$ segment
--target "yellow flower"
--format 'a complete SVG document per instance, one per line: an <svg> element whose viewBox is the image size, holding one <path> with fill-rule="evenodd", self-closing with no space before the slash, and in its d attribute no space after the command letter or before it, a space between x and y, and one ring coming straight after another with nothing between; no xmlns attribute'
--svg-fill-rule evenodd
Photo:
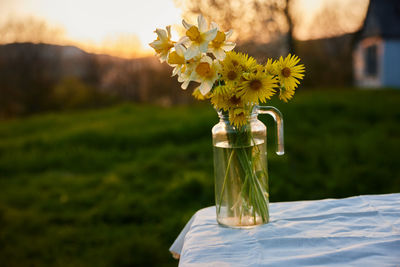
<svg viewBox="0 0 400 267"><path fill-rule="evenodd" d="M215 60L213 61L210 57L206 56L203 56L200 60L200 61L196 63L194 70L193 70L189 79L192 81L195 81L201 83L199 87L200 92L204 95L206 95L212 88L214 83L218 78L219 63Z"/></svg>
<svg viewBox="0 0 400 267"><path fill-rule="evenodd" d="M216 90L213 94L211 98L211 103L214 105L215 109L228 111L235 108L240 108L244 107L245 104L241 98L236 95L236 91L228 88L220 93L219 94ZM222 86L225 87L227 86Z"/></svg>
<svg viewBox="0 0 400 267"><path fill-rule="evenodd" d="M243 75L245 79L241 84L239 88L238 95L242 98L244 102L251 104L260 102L264 102L272 96L275 92L274 87L276 87L276 79L272 76L265 73L261 71L257 71L255 72L251 72Z"/></svg>
<svg viewBox="0 0 400 267"><path fill-rule="evenodd" d="M200 101L206 100L211 98L211 94L210 92L205 95L203 95L200 91L198 86L193 92L192 95L193 96L198 100L202 100Z"/></svg>
<svg viewBox="0 0 400 267"><path fill-rule="evenodd" d="M244 126L247 122L248 121L249 113L247 110L247 109L239 107L240 108L234 108L229 110L229 120L233 126L234 125L236 127L240 127Z"/></svg>
<svg viewBox="0 0 400 267"><path fill-rule="evenodd" d="M163 62L167 59L168 54L171 48L174 47L174 42L170 40L171 36L171 26L166 26L166 30L160 29L156 29L155 33L158 35L157 39L151 43L149 45L156 51L156 55L160 58L160 61Z"/></svg>
<svg viewBox="0 0 400 267"><path fill-rule="evenodd" d="M181 73L181 69L182 70L186 63L185 56L184 58L185 49L183 45L178 43L174 45L175 49L175 51L170 52L168 55L167 63L171 66L174 67L173 71L172 76L174 76L178 74L178 77Z"/></svg>
<svg viewBox="0 0 400 267"><path fill-rule="evenodd" d="M275 72L278 77L280 83L286 90L290 90L294 91L299 83L298 79L302 79L304 76L304 64L296 65L301 60L297 56L289 54L284 60L282 57L274 64L275 68Z"/></svg>
<svg viewBox="0 0 400 267"><path fill-rule="evenodd" d="M231 93L229 92L233 89L232 88L226 85L219 85L214 88L213 89L213 94L218 94L223 95L221 94L226 94Z"/></svg>
<svg viewBox="0 0 400 267"><path fill-rule="evenodd" d="M238 53L238 57L240 65L242 68L244 72L251 72L257 69L259 65L255 59L256 58L251 57L246 54L240 53Z"/></svg>
<svg viewBox="0 0 400 267"><path fill-rule="evenodd" d="M227 65L230 62L234 66L240 66L244 73L245 72L250 72L257 68L258 64L256 60L252 57L250 57L246 54L241 53L237 53L233 51L229 51L231 52L226 53L226 57L224 61Z"/></svg>
<svg viewBox="0 0 400 267"><path fill-rule="evenodd" d="M225 52L231 51L235 46L236 44L232 42L228 42L227 39L229 39L232 34L233 31L231 30L227 32L224 32L220 31L218 25L212 21L211 26L213 28L217 28L217 33L215 37L211 42L209 45L208 50L207 52L211 53L219 60L223 60L226 56Z"/></svg>
<svg viewBox="0 0 400 267"><path fill-rule="evenodd" d="M243 71L241 66L238 63L235 67L235 64L234 66L231 60L225 60L221 62L221 79L225 81L225 83L234 86L238 85L241 81L242 79L242 75Z"/></svg>
<svg viewBox="0 0 400 267"><path fill-rule="evenodd" d="M234 67L239 66L243 63L241 62L242 58L239 55L239 54L233 51L231 51L226 53L226 58L224 60L225 64L229 64L230 62Z"/></svg>
<svg viewBox="0 0 400 267"><path fill-rule="evenodd" d="M194 57L200 53L206 53L208 48L209 42L215 38L217 34L217 28L213 28L210 30L208 30L208 26L206 21L201 14L198 18L198 26L191 25L184 20L182 22L186 30L186 36L181 39L180 42L187 44L188 42L189 46L185 54L185 59L190 59Z"/></svg>
<svg viewBox="0 0 400 267"><path fill-rule="evenodd" d="M267 62L264 67L265 68L265 72L270 75L276 75L275 67L276 61L273 62L273 60L269 58L267 61Z"/></svg>
<svg viewBox="0 0 400 267"><path fill-rule="evenodd" d="M295 92L295 89L289 89L282 86L281 85L280 90L279 98L285 102L289 102L287 101L290 100L293 96Z"/></svg>

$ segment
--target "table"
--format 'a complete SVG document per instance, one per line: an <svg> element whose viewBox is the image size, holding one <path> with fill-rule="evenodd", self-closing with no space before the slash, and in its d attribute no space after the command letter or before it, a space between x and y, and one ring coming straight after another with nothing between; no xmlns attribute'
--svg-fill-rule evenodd
<svg viewBox="0 0 400 267"><path fill-rule="evenodd" d="M365 195L341 199L329 199L309 201L270 203L270 223L250 229L233 229L220 226L216 223L215 206L209 207L198 211L187 224L169 250L174 253L180 254L179 266L364 266L400 266L400 194L386 194L384 195Z"/></svg>

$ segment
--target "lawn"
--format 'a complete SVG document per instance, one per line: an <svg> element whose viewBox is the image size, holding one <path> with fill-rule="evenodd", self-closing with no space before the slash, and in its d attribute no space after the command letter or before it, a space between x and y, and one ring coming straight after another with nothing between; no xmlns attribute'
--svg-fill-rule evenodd
<svg viewBox="0 0 400 267"><path fill-rule="evenodd" d="M0 266L176 266L177 262L170 257L168 249L186 222L196 210L214 204L211 128L218 121L215 111L208 105L183 106L168 108L145 105L126 104L100 110L67 112L60 114L48 114L0 122ZM268 125L268 150L270 182L270 197L272 202L306 199L337 198L355 195L400 192L400 91L325 90L300 92L291 103L287 104L274 100L271 104L279 108L284 115L286 155L280 157L274 154L274 130L272 118L259 116Z"/></svg>

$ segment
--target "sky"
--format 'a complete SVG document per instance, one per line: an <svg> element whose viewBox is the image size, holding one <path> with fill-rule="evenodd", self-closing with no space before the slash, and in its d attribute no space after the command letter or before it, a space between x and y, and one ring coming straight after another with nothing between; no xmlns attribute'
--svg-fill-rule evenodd
<svg viewBox="0 0 400 267"><path fill-rule="evenodd" d="M48 24L63 29L66 40L68 40L73 44L77 44L89 50L97 48L102 49L109 47L116 49L123 50L123 47L116 45L116 43L125 43L126 46L134 46L138 54L145 54L151 52L148 44L155 39L154 29L171 25L176 25L181 23L181 10L175 6L173 0L63 0L0 0L0 25L4 23L11 18L21 18L30 16L47 21ZM297 7L300 12L304 13L304 24L311 20L312 16L322 5L324 1L333 1L331 0L298 0ZM303 39L307 39L307 31L303 31Z"/></svg>
<svg viewBox="0 0 400 267"><path fill-rule="evenodd" d="M50 24L63 28L68 39L80 42L86 42L99 45L121 35L136 35L143 46L154 40L154 30L161 25L177 24L180 23L180 10L174 6L173 1L163 0L115 0L111 1L107 0L0 0L0 24L11 17L15 18L27 16L32 16L45 19Z"/></svg>

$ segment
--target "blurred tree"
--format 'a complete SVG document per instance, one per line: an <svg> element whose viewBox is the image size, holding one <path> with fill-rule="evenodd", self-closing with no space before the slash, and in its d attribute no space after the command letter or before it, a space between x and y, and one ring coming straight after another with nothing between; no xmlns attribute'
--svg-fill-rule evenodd
<svg viewBox="0 0 400 267"><path fill-rule="evenodd" d="M310 25L306 27L310 39L322 38L326 38L343 35L349 33L357 32L361 27L366 16L368 5L368 0L363 0L341 1L337 0L335 1L325 1L322 7L315 15Z"/></svg>
<svg viewBox="0 0 400 267"><path fill-rule="evenodd" d="M287 51L295 54L295 49L293 40L293 36L295 24L295 20L291 9L293 0L234 0L230 1L222 0L174 0L179 7L184 11L185 19L191 18L198 14L202 14L210 21L214 21L220 25L224 30L229 29L234 29L234 33L233 37L238 42L252 42L263 43L275 41L285 35Z"/></svg>
<svg viewBox="0 0 400 267"><path fill-rule="evenodd" d="M49 101L48 106L51 110L64 110L79 109L99 107L109 105L115 103L120 100L118 97L108 92L103 92L101 91L77 77L70 76L72 77L65 77L58 82L52 89L48 97Z"/></svg>
<svg viewBox="0 0 400 267"><path fill-rule="evenodd" d="M302 25L302 31L307 30L307 35L311 40L297 42L297 53L307 67L307 74L303 83L308 86L350 86L353 84L352 77L353 68L352 60L353 46L355 34L361 27L367 11L368 4L368 0L356 0L350 1L337 0L333 1L324 1L322 6L315 14L309 25Z"/></svg>
<svg viewBox="0 0 400 267"><path fill-rule="evenodd" d="M30 16L32 17L18 18L9 18L0 28L0 43L30 42L37 43L58 43L63 40L64 36L64 30L60 27L49 26L46 21Z"/></svg>
<svg viewBox="0 0 400 267"><path fill-rule="evenodd" d="M54 51L51 53L42 48L46 45L41 44L36 46L29 43L11 44L0 47L0 98L5 98L1 101L6 105L11 105L6 113L19 114L35 113L46 109L47 97L51 89L57 80L59 60L59 51ZM13 97L9 99L9 94Z"/></svg>
<svg viewBox="0 0 400 267"><path fill-rule="evenodd" d="M95 92L95 89L85 84L75 77L67 77L62 80L54 87L50 96L52 100L52 104L56 106L57 108L62 109L80 108L81 107L88 106L88 102L89 103L93 102L93 96Z"/></svg>

